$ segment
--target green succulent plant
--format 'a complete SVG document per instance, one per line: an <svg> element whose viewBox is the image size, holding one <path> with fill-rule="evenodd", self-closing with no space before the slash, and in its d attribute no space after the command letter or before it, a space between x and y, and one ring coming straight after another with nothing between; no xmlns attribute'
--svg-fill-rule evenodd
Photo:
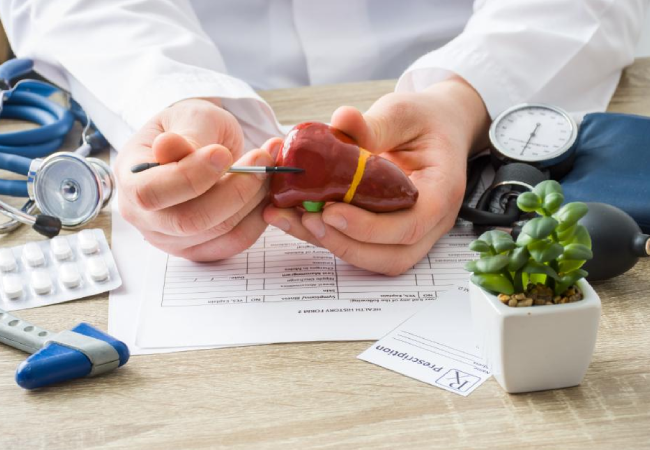
<svg viewBox="0 0 650 450"><path fill-rule="evenodd" d="M537 217L533 218L524 225L516 241L508 233L497 230L487 231L469 245L470 249L480 253L480 259L468 262L465 266L466 270L473 273L471 279L473 283L494 294L502 293L508 295L524 292L529 283L541 283L552 289L556 295L560 295L579 280L587 276L587 272L581 268L586 261L592 258L591 239L587 229L577 222L587 213L587 206L580 202L569 203L563 206L564 197L561 185L552 179L539 184L530 192L520 194L517 200L518 208L527 213L537 213Z"/></svg>

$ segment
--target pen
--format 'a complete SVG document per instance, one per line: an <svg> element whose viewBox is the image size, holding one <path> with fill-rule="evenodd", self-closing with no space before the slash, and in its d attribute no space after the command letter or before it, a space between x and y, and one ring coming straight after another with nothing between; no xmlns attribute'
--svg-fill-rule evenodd
<svg viewBox="0 0 650 450"><path fill-rule="evenodd" d="M304 172L304 169L294 167L276 166L231 166L228 170L229 173L299 173ZM131 167L131 173L138 173L160 165L159 163L141 163Z"/></svg>

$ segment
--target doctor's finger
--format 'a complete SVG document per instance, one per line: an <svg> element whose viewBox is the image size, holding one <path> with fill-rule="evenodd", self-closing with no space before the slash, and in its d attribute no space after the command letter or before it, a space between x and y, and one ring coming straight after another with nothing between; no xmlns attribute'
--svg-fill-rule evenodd
<svg viewBox="0 0 650 450"><path fill-rule="evenodd" d="M265 205L260 204L228 233L196 246L191 247L178 252L178 256L194 261L213 261L228 258L236 255L253 245L264 231L267 225L262 218L262 211Z"/></svg>
<svg viewBox="0 0 650 450"><path fill-rule="evenodd" d="M172 132L165 132L161 133L159 128L152 123L149 123L139 132L134 135L129 143L125 147L125 151L118 153L118 165L120 174L130 174L133 166L144 163L150 163L154 162L162 165L179 161L199 148L197 145L179 134Z"/></svg>
<svg viewBox="0 0 650 450"><path fill-rule="evenodd" d="M231 165L232 159L231 152L221 145L210 145L189 154L177 162L172 162L138 173L127 174L128 180L124 188L127 194L131 196L139 207L147 211L158 211L197 198L214 186Z"/></svg>
<svg viewBox="0 0 650 450"><path fill-rule="evenodd" d="M181 101L164 110L156 124L162 129L160 130L171 131L186 138L196 149L215 143L221 144L232 152L235 159L239 158L242 154L244 145L243 131L236 118L229 112L223 109L216 99L194 98Z"/></svg>
<svg viewBox="0 0 650 450"><path fill-rule="evenodd" d="M156 137L152 144L152 149L155 161L162 165L179 161L199 148L198 144L174 132L164 132Z"/></svg>
<svg viewBox="0 0 650 450"><path fill-rule="evenodd" d="M184 236L170 235L159 231L162 221L155 215L158 213L147 213L151 216L142 218L139 222L139 227L145 239L153 245L159 248L164 248L169 252L178 252L190 247L197 246L227 234L237 227L249 214L254 214L257 206L264 203L266 192L261 189L253 199L243 208L233 215L229 217L222 222L206 230L196 234ZM262 220L261 213L257 213L261 215L258 219Z"/></svg>
<svg viewBox="0 0 650 450"><path fill-rule="evenodd" d="M417 103L419 99L410 94L390 94L381 98L371 106L369 110L363 114L354 108L346 106L338 108L333 114L331 122L332 126L340 130L351 137L362 147L374 153L379 153L396 149L418 137L422 132L422 117Z"/></svg>
<svg viewBox="0 0 650 450"><path fill-rule="evenodd" d="M436 169L431 168L415 172L411 176L419 191L418 201L411 208L399 211L386 213L375 213L344 203L338 203L325 207L322 216L324 222L352 239L362 242L380 244L393 244L410 245L415 244L421 240L442 220L450 216L453 220L458 212L454 208L460 200L460 193L456 193L445 181L445 177L438 177Z"/></svg>
<svg viewBox="0 0 650 450"><path fill-rule="evenodd" d="M409 269L428 253L431 247L446 231L440 224L432 229L425 237L415 244L411 245L391 245L373 244L357 241L341 233L323 222L319 214L305 214L302 219L304 225L319 241L323 247L329 250L337 257L357 267L375 272L393 276L401 274Z"/></svg>
<svg viewBox="0 0 650 450"><path fill-rule="evenodd" d="M265 209L263 215L265 222L272 226L281 230L299 239L319 247L323 247L320 243L309 230L306 229L302 223L302 215L307 214L296 208L277 208L272 205L268 205Z"/></svg>
<svg viewBox="0 0 650 450"><path fill-rule="evenodd" d="M245 209L251 201L255 206L268 190L266 174L250 174L232 173L224 176L212 187L202 195L196 198L160 211L161 231L167 234L182 236L189 236L203 232L223 222L243 209ZM237 161L237 165L246 166L254 165L261 166L268 166L272 164L272 158L266 150L258 149L249 152Z"/></svg>

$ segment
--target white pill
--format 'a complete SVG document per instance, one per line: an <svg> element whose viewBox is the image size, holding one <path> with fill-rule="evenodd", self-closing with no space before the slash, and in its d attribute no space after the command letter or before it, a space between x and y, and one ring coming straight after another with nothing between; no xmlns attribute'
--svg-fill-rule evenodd
<svg viewBox="0 0 650 450"><path fill-rule="evenodd" d="M31 281L31 285L34 290L37 294L42 295L46 294L50 292L52 287L52 283L49 275L47 271L38 269L32 272Z"/></svg>
<svg viewBox="0 0 650 450"><path fill-rule="evenodd" d="M21 277L15 274L8 274L3 277L3 288L4 292L8 298L12 299L16 299L22 296L23 292L22 282Z"/></svg>
<svg viewBox="0 0 650 450"><path fill-rule="evenodd" d="M97 252L99 248L99 244L94 234L93 230L83 230L78 233L78 240L79 246L81 250L84 254L91 254Z"/></svg>
<svg viewBox="0 0 650 450"><path fill-rule="evenodd" d="M35 267L43 265L45 262L45 258L43 253L39 245L34 242L25 244L23 248L23 256L27 262L31 267Z"/></svg>
<svg viewBox="0 0 650 450"><path fill-rule="evenodd" d="M50 242L51 249L53 253L57 260L64 260L69 259L72 255L72 251L68 241L65 237L58 236L53 238Z"/></svg>
<svg viewBox="0 0 650 450"><path fill-rule="evenodd" d="M109 274L108 268L103 258L99 257L95 257L88 260L88 272L93 280L100 282L105 280L108 278Z"/></svg>
<svg viewBox="0 0 650 450"><path fill-rule="evenodd" d="M72 289L78 287L81 281L81 277L76 265L73 263L66 263L61 266L59 270L59 279L65 287Z"/></svg>
<svg viewBox="0 0 650 450"><path fill-rule="evenodd" d="M0 271L7 272L12 271L16 269L16 261L12 251L8 248L2 248L0 251Z"/></svg>

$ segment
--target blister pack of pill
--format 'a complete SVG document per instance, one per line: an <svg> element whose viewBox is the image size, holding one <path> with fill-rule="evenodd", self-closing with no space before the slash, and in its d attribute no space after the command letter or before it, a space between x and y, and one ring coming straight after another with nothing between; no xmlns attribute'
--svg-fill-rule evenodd
<svg viewBox="0 0 650 450"><path fill-rule="evenodd" d="M49 240L36 241L13 247L0 247L0 309L10 311L38 307L78 299L112 290L120 286L122 282L109 246L102 229L86 229L74 234L55 237Z"/></svg>

